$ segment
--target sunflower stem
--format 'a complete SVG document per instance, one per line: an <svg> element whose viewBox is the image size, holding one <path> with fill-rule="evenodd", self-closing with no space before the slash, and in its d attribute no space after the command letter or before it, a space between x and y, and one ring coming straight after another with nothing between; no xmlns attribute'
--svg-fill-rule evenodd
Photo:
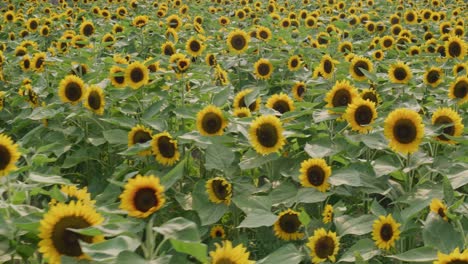
<svg viewBox="0 0 468 264"><path fill-rule="evenodd" d="M155 214L153 214L148 221L145 231L145 247L143 248L146 248L145 253L145 257L147 260L151 260L153 258L154 248L154 242L156 237L153 233L152 226L153 228L153 222Z"/></svg>
<svg viewBox="0 0 468 264"><path fill-rule="evenodd" d="M164 238L159 244L155 251L154 252L154 256L158 256L159 254L159 252L161 248L168 239L166 238Z"/></svg>
<svg viewBox="0 0 468 264"><path fill-rule="evenodd" d="M407 191L410 192L412 191L413 178L413 174L411 169L407 174L406 177L407 182L406 183ZM406 168L409 169L410 167L410 159L411 155L409 152L407 155L406 164Z"/></svg>

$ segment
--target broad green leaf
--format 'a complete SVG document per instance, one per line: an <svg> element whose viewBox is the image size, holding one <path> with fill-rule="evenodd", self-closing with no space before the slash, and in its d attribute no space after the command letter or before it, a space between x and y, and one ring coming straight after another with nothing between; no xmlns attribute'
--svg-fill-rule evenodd
<svg viewBox="0 0 468 264"><path fill-rule="evenodd" d="M365 238L358 241L347 250L338 261L339 262L353 262L353 264L356 260L356 254L358 254L362 259L366 261L370 259L379 254L380 254L380 250L376 248L374 241L368 238Z"/></svg>
<svg viewBox="0 0 468 264"><path fill-rule="evenodd" d="M322 158L327 156L331 156L339 152L340 152L340 150L338 146L332 142L327 138L320 138L320 139L310 142L305 145L304 150L310 157L315 158Z"/></svg>
<svg viewBox="0 0 468 264"><path fill-rule="evenodd" d="M460 233L456 231L453 225L444 220L438 215L430 213L423 224L423 228L422 232L424 244L427 247L432 247L437 249L443 253L447 254L454 250L456 247L463 248L463 239Z"/></svg>
<svg viewBox="0 0 468 264"><path fill-rule="evenodd" d="M222 145L209 145L206 149L205 156L206 154L206 161L205 166L207 170L216 169L222 171L228 170L235 158L235 156L232 150Z"/></svg>
<svg viewBox="0 0 468 264"><path fill-rule="evenodd" d="M378 158L372 162L373 167L377 177L390 174L391 173L398 170L400 166L399 160L394 156L392 155L385 155Z"/></svg>
<svg viewBox="0 0 468 264"><path fill-rule="evenodd" d="M245 218L240 224L237 228L254 228L262 226L272 226L278 217L270 212L270 211L254 209L254 210L250 211Z"/></svg>
<svg viewBox="0 0 468 264"><path fill-rule="evenodd" d="M363 235L372 232L372 225L376 218L375 216L371 215L363 215L356 218L353 218L347 215L342 215L344 216L336 217L334 220L337 229L337 233L341 236L344 236L349 234L356 235Z"/></svg>
<svg viewBox="0 0 468 264"><path fill-rule="evenodd" d="M114 130L109 130L103 131L103 135L107 142L111 144L116 144L127 145L128 143L128 135L129 131L127 131L119 129L112 129Z"/></svg>
<svg viewBox="0 0 468 264"><path fill-rule="evenodd" d="M125 156L134 156L141 152L146 150L150 150L151 146L150 147L151 141L148 141L144 143L138 143L130 147L126 150L119 153L118 154Z"/></svg>
<svg viewBox="0 0 468 264"><path fill-rule="evenodd" d="M124 251L120 253L119 253L116 260L116 263L123 263L142 264L148 264L148 262L143 258L139 255L133 252L129 251Z"/></svg>
<svg viewBox="0 0 468 264"><path fill-rule="evenodd" d="M165 175L161 178L161 184L164 186L165 190L169 190L172 186L174 184L180 179L184 176L184 168L186 161L185 157L183 160L179 161L179 163L171 170Z"/></svg>
<svg viewBox="0 0 468 264"><path fill-rule="evenodd" d="M468 170L466 170L455 174L447 175L453 188L453 189L457 189L468 184Z"/></svg>
<svg viewBox="0 0 468 264"><path fill-rule="evenodd" d="M192 195L193 204L193 208L198 214L200 218L202 226L209 225L214 223L218 221L228 210L228 206L223 203L216 204L208 200L207 194L205 190L205 180L200 180L195 184L194 189Z"/></svg>
<svg viewBox="0 0 468 264"><path fill-rule="evenodd" d="M376 201L378 200L373 200L372 204L370 209L372 213L376 216L385 215L387 215L387 213L385 209Z"/></svg>
<svg viewBox="0 0 468 264"><path fill-rule="evenodd" d="M127 236L119 236L99 243L91 244L86 243L79 241L83 252L89 256L96 261L109 261L115 259L121 252L126 250L133 251L137 249L140 245L140 241L137 239L131 238Z"/></svg>
<svg viewBox="0 0 468 264"><path fill-rule="evenodd" d="M315 203L324 201L328 196L332 194L331 192L324 192L326 193L321 192L314 188L300 188L297 192L297 202L300 203Z"/></svg>
<svg viewBox="0 0 468 264"><path fill-rule="evenodd" d="M362 186L360 177L359 176L359 172L353 169L345 168L343 169L339 169L335 171L332 172L332 174L329 179L330 184L337 186L344 185L357 187Z"/></svg>
<svg viewBox="0 0 468 264"><path fill-rule="evenodd" d="M205 244L198 242L185 241L173 239L169 239L174 249L178 252L188 254L194 257L200 261L200 262L205 263L207 260L207 247Z"/></svg>
<svg viewBox="0 0 468 264"><path fill-rule="evenodd" d="M257 168L268 162L270 162L276 160L280 157L277 153L274 153L266 155L261 155L257 153L254 151L248 151L243 157L239 165L241 169L241 170L245 170Z"/></svg>
<svg viewBox="0 0 468 264"><path fill-rule="evenodd" d="M437 250L433 248L427 247L422 247L418 248L412 249L411 250L395 255L389 255L386 257L396 259L401 261L412 262L426 262L433 261L437 259Z"/></svg>
<svg viewBox="0 0 468 264"><path fill-rule="evenodd" d="M451 184L449 180L446 176L444 176L443 181L443 189L444 197L446 201L448 204L452 204L455 199L455 196L454 191Z"/></svg>
<svg viewBox="0 0 468 264"><path fill-rule="evenodd" d="M50 185L55 184L63 184L67 185L71 182L67 179L57 175L42 175L38 173L34 172L30 172L28 178L30 180L33 182L41 183Z"/></svg>
<svg viewBox="0 0 468 264"><path fill-rule="evenodd" d="M297 193L297 187L293 184L289 182L283 182L282 184L271 191L270 195L269 195L273 204L273 205L284 204L289 204L295 202Z"/></svg>
<svg viewBox="0 0 468 264"><path fill-rule="evenodd" d="M235 196L233 199L234 204L247 214L248 214L254 210L257 210L270 211L272 204L272 202L269 196L257 196L251 195L247 196L239 195L240 196Z"/></svg>
<svg viewBox="0 0 468 264"><path fill-rule="evenodd" d="M186 219L182 217L177 217L170 220L158 227L154 227L153 230L154 230L161 234L166 238L189 241L200 241L200 236L198 232L197 225L193 222Z"/></svg>
<svg viewBox="0 0 468 264"><path fill-rule="evenodd" d="M301 262L303 260L304 256L293 244L288 244L273 252L266 257L256 262L258 264L269 264L280 263L297 264Z"/></svg>

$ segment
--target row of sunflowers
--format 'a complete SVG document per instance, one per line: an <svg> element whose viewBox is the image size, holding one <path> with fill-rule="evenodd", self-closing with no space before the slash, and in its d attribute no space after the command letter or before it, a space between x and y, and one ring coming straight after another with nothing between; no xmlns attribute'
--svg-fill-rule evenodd
<svg viewBox="0 0 468 264"><path fill-rule="evenodd" d="M467 136L468 75L466 23L468 4L462 0L369 0L349 1L327 0L165 0L161 1L115 0L1 0L0 5L0 263L200 263L226 264L309 263L468 263L468 223L467 182L468 161Z"/></svg>

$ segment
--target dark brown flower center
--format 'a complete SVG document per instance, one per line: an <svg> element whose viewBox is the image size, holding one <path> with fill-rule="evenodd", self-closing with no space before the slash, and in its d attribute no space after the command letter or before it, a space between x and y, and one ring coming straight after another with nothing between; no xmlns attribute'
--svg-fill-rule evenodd
<svg viewBox="0 0 468 264"><path fill-rule="evenodd" d="M383 46L386 48L388 48L392 46L393 45L393 41L390 39L385 39L383 42Z"/></svg>
<svg viewBox="0 0 468 264"><path fill-rule="evenodd" d="M174 54L174 50L172 46L168 45L165 45L164 48L164 54L168 56L170 56Z"/></svg>
<svg viewBox="0 0 468 264"><path fill-rule="evenodd" d="M370 124L373 118L373 112L371 108L369 106L365 105L360 105L356 110L354 116L356 123L361 126Z"/></svg>
<svg viewBox="0 0 468 264"><path fill-rule="evenodd" d="M176 19L171 19L169 22L169 27L174 28L178 28L179 24L178 20Z"/></svg>
<svg viewBox="0 0 468 264"><path fill-rule="evenodd" d="M228 189L229 183L223 180L213 180L212 183L212 188L213 192L218 199L221 200L226 200L226 198L230 195L230 191Z"/></svg>
<svg viewBox="0 0 468 264"><path fill-rule="evenodd" d="M189 46L191 51L194 52L198 52L201 48L201 46L199 42L195 40L194 40L190 42Z"/></svg>
<svg viewBox="0 0 468 264"><path fill-rule="evenodd" d="M408 75L408 74L404 68L402 67L396 67L393 72L393 74L395 78L396 79L400 81L406 80L405 79Z"/></svg>
<svg viewBox="0 0 468 264"><path fill-rule="evenodd" d="M38 25L37 21L33 20L34 21L31 21L29 25L32 30L33 30L37 29Z"/></svg>
<svg viewBox="0 0 468 264"><path fill-rule="evenodd" d="M83 253L79 244L79 240L83 241L87 243L91 243L94 237L79 234L66 229L70 228L79 229L89 227L90 225L86 220L81 217L77 216L66 216L59 220L54 226L51 234L51 238L53 246L61 255L76 257L81 256Z"/></svg>
<svg viewBox="0 0 468 264"><path fill-rule="evenodd" d="M114 81L119 84L123 84L125 81L125 77L123 76L113 76ZM115 74L123 73L123 71L116 71Z"/></svg>
<svg viewBox="0 0 468 264"><path fill-rule="evenodd" d="M468 261L459 259L456 259L452 260L446 263L449 264L468 264Z"/></svg>
<svg viewBox="0 0 468 264"><path fill-rule="evenodd" d="M369 66L367 62L365 61L359 60L355 62L353 68L354 73L358 76L361 77L365 76L363 72L362 73L361 68L368 71L369 70Z"/></svg>
<svg viewBox="0 0 468 264"><path fill-rule="evenodd" d="M216 231L215 232L215 236L218 237L222 237L222 232L218 230Z"/></svg>
<svg viewBox="0 0 468 264"><path fill-rule="evenodd" d="M240 34L235 34L237 35L232 36L231 41L231 45L235 50L239 51L244 49L247 44L247 41L244 36Z"/></svg>
<svg viewBox="0 0 468 264"><path fill-rule="evenodd" d="M343 88L336 91L333 97L332 102L333 107L347 106L350 102L351 104L351 96L350 92L346 89Z"/></svg>
<svg viewBox="0 0 468 264"><path fill-rule="evenodd" d="M305 87L303 85L299 85L296 90L297 95L300 97L302 97L305 91Z"/></svg>
<svg viewBox="0 0 468 264"><path fill-rule="evenodd" d="M364 100L368 100L375 103L377 106L378 100L377 95L373 92L367 92L363 94L362 97Z"/></svg>
<svg viewBox="0 0 468 264"><path fill-rule="evenodd" d="M73 102L79 100L82 96L82 88L78 83L74 82L71 82L67 84L65 88L65 95L67 99Z"/></svg>
<svg viewBox="0 0 468 264"><path fill-rule="evenodd" d="M299 63L297 59L295 58L291 60L290 65L292 68L296 68L297 67Z"/></svg>
<svg viewBox="0 0 468 264"><path fill-rule="evenodd" d="M29 69L30 68L30 64L31 64L29 59L25 59L23 62L23 65L25 69Z"/></svg>
<svg viewBox="0 0 468 264"><path fill-rule="evenodd" d="M102 103L100 94L96 91L93 91L89 93L88 98L88 104L92 109L97 110L101 107Z"/></svg>
<svg viewBox="0 0 468 264"><path fill-rule="evenodd" d="M174 143L172 143L170 138L166 136L163 136L158 139L158 149L162 156L166 158L170 158L174 157L176 149Z"/></svg>
<svg viewBox="0 0 468 264"><path fill-rule="evenodd" d="M147 212L148 211L152 208L158 206L159 202L154 189L150 188L142 188L137 191L135 195L133 200L135 208L139 211L143 212Z"/></svg>
<svg viewBox="0 0 468 264"><path fill-rule="evenodd" d="M314 165L307 169L307 173L306 171L308 182L314 186L320 186L324 183L325 179L325 172L320 166L316 165Z"/></svg>
<svg viewBox="0 0 468 264"><path fill-rule="evenodd" d="M443 219L446 215L443 208L439 208L437 212L439 216L441 216Z"/></svg>
<svg viewBox="0 0 468 264"><path fill-rule="evenodd" d="M269 148L274 146L278 143L279 137L278 132L276 128L273 124L265 123L266 124L261 124L256 130L257 139L262 146L267 147Z"/></svg>
<svg viewBox="0 0 468 264"><path fill-rule="evenodd" d="M83 35L87 36L91 36L94 32L94 27L90 24L86 24L83 29Z"/></svg>
<svg viewBox="0 0 468 264"><path fill-rule="evenodd" d="M37 69L41 68L44 62L44 58L42 57L40 57L36 60L35 67Z"/></svg>
<svg viewBox="0 0 468 264"><path fill-rule="evenodd" d="M144 143L152 139L151 134L143 130L139 130L135 132L133 136L133 143L135 144Z"/></svg>
<svg viewBox="0 0 468 264"><path fill-rule="evenodd" d="M261 30L259 33L260 38L266 40L269 36L268 32Z"/></svg>
<svg viewBox="0 0 468 264"><path fill-rule="evenodd" d="M296 233L301 225L301 221L300 223L298 216L295 214L288 213L286 214L281 216L279 220L279 225L282 231L286 233Z"/></svg>
<svg viewBox="0 0 468 264"><path fill-rule="evenodd" d="M218 132L221 129L222 125L222 117L215 113L209 112L204 115L201 121L202 126L203 130L207 132L209 134L214 134Z"/></svg>
<svg viewBox="0 0 468 264"><path fill-rule="evenodd" d="M460 43L453 41L449 43L448 48L448 52L450 56L455 57L459 57L461 54L462 48L460 44Z"/></svg>
<svg viewBox="0 0 468 264"><path fill-rule="evenodd" d="M235 261L230 260L232 259L226 258L222 258L218 260L217 261L215 264L237 264L237 262Z"/></svg>
<svg viewBox="0 0 468 264"><path fill-rule="evenodd" d="M290 107L288 103L289 102L287 102L283 100L279 100L275 102L272 107L273 109L281 113L282 114L286 112L290 111Z"/></svg>
<svg viewBox="0 0 468 264"><path fill-rule="evenodd" d="M2 145L0 145L0 171L5 169L9 164L11 160L12 156L9 150L6 146Z"/></svg>
<svg viewBox="0 0 468 264"><path fill-rule="evenodd" d="M440 76L440 75L439 71L435 70L430 70L432 71L429 71L427 75L427 79L428 83L432 84L437 82L439 80Z"/></svg>
<svg viewBox="0 0 468 264"><path fill-rule="evenodd" d="M390 240L393 236L393 229L391 225L391 224L386 223L384 224L383 224L380 230L380 236L382 240L386 242Z"/></svg>
<svg viewBox="0 0 468 264"><path fill-rule="evenodd" d="M443 133L447 135L453 136L455 132L455 128L453 124L453 120L450 117L446 116L440 116L435 120L434 124L437 125L445 125L445 127L443 129ZM445 135L442 134L437 137L441 140L447 141L448 140L449 140Z"/></svg>
<svg viewBox="0 0 468 264"><path fill-rule="evenodd" d="M415 17L413 13L408 13L406 16L406 20L409 22L411 22L415 20Z"/></svg>
<svg viewBox="0 0 468 264"><path fill-rule="evenodd" d="M323 68L325 72L325 73L330 74L333 70L333 63L329 60L328 59L324 61L323 64Z"/></svg>
<svg viewBox="0 0 468 264"><path fill-rule="evenodd" d="M142 69L138 68L134 68L130 73L130 79L131 79L133 83L137 83L142 81L144 77L144 73L143 73Z"/></svg>
<svg viewBox="0 0 468 264"><path fill-rule="evenodd" d="M454 92L453 92L455 97L458 98L462 98L466 97L466 96L468 92L468 82L464 80L461 80L456 83L454 87Z"/></svg>
<svg viewBox="0 0 468 264"><path fill-rule="evenodd" d="M399 143L403 144L407 144L411 143L416 139L417 133L417 128L413 121L408 119L401 119L397 120L393 128L393 134L395 138Z"/></svg>
<svg viewBox="0 0 468 264"><path fill-rule="evenodd" d="M257 71L259 74L259 75L263 76L267 76L270 72L271 70L269 64L265 63L260 63L257 67Z"/></svg>
<svg viewBox="0 0 468 264"><path fill-rule="evenodd" d="M314 251L317 256L322 259L327 259L328 257L333 255L335 248L335 243L332 237L326 236L325 236L318 239L315 245Z"/></svg>

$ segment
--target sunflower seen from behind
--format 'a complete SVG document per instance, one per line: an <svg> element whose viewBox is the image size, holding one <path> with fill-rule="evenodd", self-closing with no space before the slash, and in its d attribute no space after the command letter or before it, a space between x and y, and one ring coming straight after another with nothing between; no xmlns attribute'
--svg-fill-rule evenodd
<svg viewBox="0 0 468 264"><path fill-rule="evenodd" d="M379 218L373 222L373 226L372 237L376 245L380 249L389 250L390 248L395 246L395 241L400 238L400 232L399 228L401 225L394 220L391 214L385 216L379 216Z"/></svg>
<svg viewBox="0 0 468 264"><path fill-rule="evenodd" d="M80 245L80 241L86 243L95 243L103 240L103 236L89 236L76 233L68 229L72 228L76 229L80 229L98 225L103 222L104 218L95 210L93 206L79 202L72 201L68 204L58 204L51 207L49 211L45 214L40 222L39 233L40 242L38 251L44 254L44 257L52 264L57 264L61 263L61 256L67 256L81 259L88 258L83 252Z"/></svg>
<svg viewBox="0 0 468 264"><path fill-rule="evenodd" d="M160 178L153 175L146 176L138 175L134 178L129 179L125 186L123 191L119 197L121 201L120 208L128 212L128 215L137 218L145 218L157 211L160 210L165 203L164 186L160 182Z"/></svg>
<svg viewBox="0 0 468 264"><path fill-rule="evenodd" d="M313 263L319 263L324 262L328 260L332 262L336 262L336 257L338 253L340 245L339 239L335 232L329 231L327 232L324 228L320 228L315 230L313 236L309 237L309 241L306 245L310 250Z"/></svg>
<svg viewBox="0 0 468 264"><path fill-rule="evenodd" d="M421 116L413 110L404 108L400 108L391 112L384 121L384 135L389 141L389 145L392 150L406 154L416 152L424 135L424 127Z"/></svg>
<svg viewBox="0 0 468 264"><path fill-rule="evenodd" d="M15 164L19 159L20 158L20 154L18 150L18 145L8 136L4 134L0 134L0 177L5 176L6 176L11 172L17 169L16 165Z"/></svg>
<svg viewBox="0 0 468 264"><path fill-rule="evenodd" d="M260 58L254 65L254 71L253 69L254 74L257 79L266 80L270 79L271 76L273 72L273 66L271 63L268 59Z"/></svg>
<svg viewBox="0 0 468 264"><path fill-rule="evenodd" d="M145 65L140 62L136 61L128 65L125 71L125 79L128 85L129 86L133 89L138 89L143 86L147 84L149 81L149 71Z"/></svg>
<svg viewBox="0 0 468 264"><path fill-rule="evenodd" d="M412 77L412 73L410 67L404 63L400 61L396 63L391 65L390 69L388 71L389 80L393 83L404 84L408 83L409 81Z"/></svg>
<svg viewBox="0 0 468 264"><path fill-rule="evenodd" d="M161 164L166 166L170 166L179 160L180 156L178 149L177 141L173 139L171 135L167 132L163 132L157 134L153 136L151 143L152 151L155 156L155 159Z"/></svg>
<svg viewBox="0 0 468 264"><path fill-rule="evenodd" d="M436 139L440 141L446 143L453 144L456 142L445 136L447 135L454 137L458 137L462 135L464 128L463 124L462 119L458 113L452 109L447 107L443 107L445 108L440 108L436 110L433 114L431 119L432 121L432 125L437 126L443 127L440 132L440 134L436 136Z"/></svg>
<svg viewBox="0 0 468 264"><path fill-rule="evenodd" d="M293 100L287 95L283 93L279 93L281 94L275 94L270 97L267 101L266 103L266 107L273 109L281 114L283 114L290 111L294 111L295 108Z"/></svg>
<svg viewBox="0 0 468 264"><path fill-rule="evenodd" d="M321 158L311 158L307 160L304 160L301 164L299 180L303 187L312 187L322 192L324 192L328 190L330 186L328 180L331 174L331 167L327 164L325 160Z"/></svg>
<svg viewBox="0 0 468 264"><path fill-rule="evenodd" d="M458 102L458 104L463 104L467 102L468 102L468 77L464 76L459 76L456 80L452 82L449 88L448 95L449 99L456 99Z"/></svg>
<svg viewBox="0 0 468 264"><path fill-rule="evenodd" d="M128 147L131 147L136 144L140 144L145 143L152 140L152 130L142 125L136 125L136 126L132 128L130 132L128 134ZM140 151L139 154L141 156L146 156L151 154L151 150L143 150L145 151Z"/></svg>
<svg viewBox="0 0 468 264"><path fill-rule="evenodd" d="M438 252L437 256L437 260L432 263L434 264L464 264L468 263L468 249L464 249L462 253L458 247L448 254L444 254L440 252Z"/></svg>
<svg viewBox="0 0 468 264"><path fill-rule="evenodd" d="M86 91L85 88L85 84L83 80L79 77L74 75L67 75L65 78L60 81L59 89L58 93L61 100L66 103L76 104L81 101L84 97Z"/></svg>
<svg viewBox="0 0 468 264"><path fill-rule="evenodd" d="M448 212L447 207L442 201L436 198L435 198L431 200L430 207L430 211L444 219L446 221L448 221L447 212Z"/></svg>
<svg viewBox="0 0 468 264"><path fill-rule="evenodd" d="M250 41L250 37L245 31L238 29L234 29L236 30L231 31L228 36L227 39L227 45L230 51L235 54L240 54L244 53L247 49Z"/></svg>
<svg viewBox="0 0 468 264"><path fill-rule="evenodd" d="M205 186L206 188L206 192L210 201L217 204L223 203L227 205L229 205L231 201L232 195L232 184L225 179L225 178L220 177L216 177L207 181Z"/></svg>
<svg viewBox="0 0 468 264"><path fill-rule="evenodd" d="M304 233L298 231L302 225L299 219L299 213L290 209L288 209L280 213L273 227L275 235L279 238L287 241L292 240L298 240L303 238Z"/></svg>
<svg viewBox="0 0 468 264"><path fill-rule="evenodd" d="M209 105L197 113L196 126L201 135L208 136L222 135L224 133L224 129L227 125L227 122L225 118L221 109L214 105Z"/></svg>
<svg viewBox="0 0 468 264"><path fill-rule="evenodd" d="M216 248L214 251L210 251L209 254L211 258L211 264L254 264L256 261L249 261L250 252L248 252L246 248L241 244L240 244L235 247L234 248L231 242L226 240L222 242L222 245L215 243Z"/></svg>
<svg viewBox="0 0 468 264"><path fill-rule="evenodd" d="M103 115L104 111L105 101L104 93L100 87L96 85L90 85L86 90L86 92L84 96L84 105L85 107L93 112L98 115Z"/></svg>
<svg viewBox="0 0 468 264"><path fill-rule="evenodd" d="M251 124L249 131L249 136L251 144L257 153L265 155L279 151L285 143L285 139L283 135L283 128L281 122L278 117L271 115L264 115L256 118Z"/></svg>
<svg viewBox="0 0 468 264"><path fill-rule="evenodd" d="M364 100L360 98L354 100L352 104L348 105L348 106L345 112L344 117L350 125L352 130L357 131L360 133L364 134L372 130L372 125L377 117L377 112L374 103L368 100Z"/></svg>

